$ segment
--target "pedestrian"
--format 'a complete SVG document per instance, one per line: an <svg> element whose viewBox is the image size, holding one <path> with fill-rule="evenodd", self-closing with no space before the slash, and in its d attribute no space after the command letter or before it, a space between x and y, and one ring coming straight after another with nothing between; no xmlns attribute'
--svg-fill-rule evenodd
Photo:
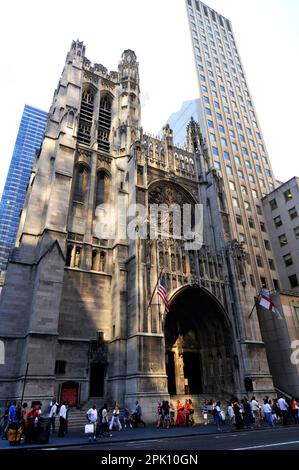
<svg viewBox="0 0 299 470"><path fill-rule="evenodd" d="M192 427L193 426L195 425L194 413L195 415L195 407L191 399L189 399L189 414L190 412L189 419Z"/></svg>
<svg viewBox="0 0 299 470"><path fill-rule="evenodd" d="M235 421L236 429L238 430L243 428L243 423L242 410L238 400L235 396L233 399L233 408L235 416Z"/></svg>
<svg viewBox="0 0 299 470"><path fill-rule="evenodd" d="M208 411L209 411L208 406L206 401L205 404L202 409L203 417L204 421L204 425L208 425L209 424Z"/></svg>
<svg viewBox="0 0 299 470"><path fill-rule="evenodd" d="M57 414L58 406L58 404L55 399L52 402L52 406L50 410L49 416L50 420L50 425L52 429L52 432L54 435L55 431L55 422Z"/></svg>
<svg viewBox="0 0 299 470"><path fill-rule="evenodd" d="M283 425L287 425L288 423L289 407L284 397L280 396L280 397L278 400L278 405L280 409L282 416L283 421Z"/></svg>
<svg viewBox="0 0 299 470"><path fill-rule="evenodd" d="M180 400L177 400L177 410L176 425L178 426L185 425L186 419L184 413L184 405L180 403Z"/></svg>
<svg viewBox="0 0 299 470"><path fill-rule="evenodd" d="M260 426L260 406L258 402L255 397L256 396L252 396L250 403L251 411L253 419L256 426L258 429Z"/></svg>
<svg viewBox="0 0 299 470"><path fill-rule="evenodd" d="M162 405L163 421L163 427L169 429L170 423L170 408L169 403L166 399L166 401L163 401Z"/></svg>
<svg viewBox="0 0 299 470"><path fill-rule="evenodd" d="M142 419L142 410L140 405L138 401L136 401L135 404L134 411L133 409L132 417L134 421L134 427L137 427L139 423L143 424L145 428L146 424Z"/></svg>
<svg viewBox="0 0 299 470"><path fill-rule="evenodd" d="M127 408L126 407L123 413L123 417L124 427L125 428L129 427L132 428L131 419L130 421L130 416L129 412Z"/></svg>
<svg viewBox="0 0 299 470"><path fill-rule="evenodd" d="M170 417L170 426L173 427L175 426L175 409L173 404L171 401L170 406L170 411L169 409Z"/></svg>
<svg viewBox="0 0 299 470"><path fill-rule="evenodd" d="M111 432L112 430L114 425L118 426L118 430L121 431L122 429L122 427L119 418L120 411L118 406L119 405L115 404L112 414L112 418L110 423L110 427L109 428Z"/></svg>
<svg viewBox="0 0 299 470"><path fill-rule="evenodd" d="M159 428L163 426L163 415L162 406L161 402L158 402L157 409L157 423L156 427Z"/></svg>
<svg viewBox="0 0 299 470"><path fill-rule="evenodd" d="M66 433L67 419L67 413L66 402L64 402L61 406L59 412L59 426L58 437L64 437L65 433Z"/></svg>
<svg viewBox="0 0 299 470"><path fill-rule="evenodd" d="M221 402L217 400L216 405L214 408L214 414L217 427L217 431L220 432L222 431L221 426L222 425L224 420L223 419L223 412L221 409Z"/></svg>
<svg viewBox="0 0 299 470"><path fill-rule="evenodd" d="M298 424L299 423L298 418L298 405L296 399L293 397L290 403L290 407L291 415L294 421L294 424Z"/></svg>
<svg viewBox="0 0 299 470"><path fill-rule="evenodd" d="M86 414L87 415L88 423L93 426L93 432L89 434L89 442L91 442L93 437L93 440L95 443L96 439L96 427L98 416L96 405L93 405L92 408L89 409Z"/></svg>
<svg viewBox="0 0 299 470"><path fill-rule="evenodd" d="M242 401L243 414L243 418L245 425L247 429L251 429L252 417L251 405L250 404L247 397L244 397Z"/></svg>
<svg viewBox="0 0 299 470"><path fill-rule="evenodd" d="M229 402L228 404L227 413L231 430L232 430L235 424L235 415L232 402Z"/></svg>
<svg viewBox="0 0 299 470"><path fill-rule="evenodd" d="M112 435L110 432L109 428L108 409L107 404L105 403L102 410L102 434L104 438L105 434L107 437L112 437Z"/></svg>
<svg viewBox="0 0 299 470"><path fill-rule="evenodd" d="M268 400L266 399L264 399L264 403L262 409L263 407L263 411L266 421L270 427L274 427L273 426L272 409L270 405Z"/></svg>
<svg viewBox="0 0 299 470"><path fill-rule="evenodd" d="M28 413L27 415L27 419L25 425L25 440L26 444L28 444L36 441L37 436L38 422L38 418L40 414L39 405L35 403L35 405L33 402L31 409Z"/></svg>
<svg viewBox="0 0 299 470"><path fill-rule="evenodd" d="M185 401L184 411L185 415L185 426L187 427L189 426L190 410L189 405L189 401L187 398Z"/></svg>

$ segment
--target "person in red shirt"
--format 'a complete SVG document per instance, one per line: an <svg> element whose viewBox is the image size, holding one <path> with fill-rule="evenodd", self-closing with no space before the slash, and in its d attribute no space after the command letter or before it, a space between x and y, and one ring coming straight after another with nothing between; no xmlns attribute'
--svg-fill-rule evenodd
<svg viewBox="0 0 299 470"><path fill-rule="evenodd" d="M185 426L187 427L189 426L190 410L189 400L187 399L186 398L184 409L186 421L185 422Z"/></svg>

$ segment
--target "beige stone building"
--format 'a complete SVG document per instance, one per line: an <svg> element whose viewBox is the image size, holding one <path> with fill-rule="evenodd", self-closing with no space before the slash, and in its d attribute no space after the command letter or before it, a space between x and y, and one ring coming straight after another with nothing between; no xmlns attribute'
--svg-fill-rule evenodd
<svg viewBox="0 0 299 470"><path fill-rule="evenodd" d="M33 171L20 224L17 244L11 256L0 300L0 339L5 343L5 364L0 367L0 399L20 398L24 390L25 399L67 399L74 405L97 397L131 407L138 398L146 417L154 417L158 399L189 397L227 398L232 394L240 395L252 391L259 396L272 393L273 386L257 316L248 317L254 301L255 290L251 283L242 246L233 236L223 178L214 168L197 123L191 119L187 131L187 149L175 147L170 126L165 126L161 140L143 133L140 120L140 88L136 54L129 49L123 53L117 71L109 72L103 65L91 63L86 57L83 42L73 41L49 113L44 140ZM203 205L203 245L201 250L186 250L185 239L165 238L159 223L157 239L141 238L149 223L148 216L139 215L135 238L120 234L110 237L101 236L107 227L127 225L122 212L111 213L120 203L125 210L135 203L148 207L152 204L178 204L181 210L186 203L193 209L197 203ZM165 278L171 308L165 319L163 305L154 291L161 270ZM98 207L110 203L109 218Z"/></svg>

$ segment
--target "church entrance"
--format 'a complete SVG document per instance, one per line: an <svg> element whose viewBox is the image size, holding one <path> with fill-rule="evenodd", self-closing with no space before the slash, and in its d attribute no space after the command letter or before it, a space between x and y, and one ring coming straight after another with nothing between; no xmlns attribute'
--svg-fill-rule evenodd
<svg viewBox="0 0 299 470"><path fill-rule="evenodd" d="M201 394L208 395L212 398L223 398L233 394L236 389L236 382L235 378L237 363L233 344L234 344L232 328L223 307L209 291L201 287L185 286L174 295L171 301L170 310L166 318L165 325L166 369L168 380L168 390L170 395L197 395Z"/></svg>
<svg viewBox="0 0 299 470"><path fill-rule="evenodd" d="M90 370L90 397L103 397L104 395L104 389L105 369L105 365L101 363L91 363Z"/></svg>

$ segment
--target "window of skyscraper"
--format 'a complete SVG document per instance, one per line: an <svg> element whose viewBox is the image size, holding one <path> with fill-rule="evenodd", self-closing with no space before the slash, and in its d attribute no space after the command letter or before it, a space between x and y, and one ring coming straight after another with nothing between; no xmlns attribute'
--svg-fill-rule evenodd
<svg viewBox="0 0 299 470"><path fill-rule="evenodd" d="M293 197L292 193L290 189L289 189L283 193L284 195L285 201L288 202L288 201L293 199Z"/></svg>
<svg viewBox="0 0 299 470"><path fill-rule="evenodd" d="M295 274L293 275L292 275L288 277L289 279L290 284L291 288L298 287L298 282L297 275Z"/></svg>
<svg viewBox="0 0 299 470"><path fill-rule="evenodd" d="M249 227L251 228L255 228L254 220L252 218L248 218Z"/></svg>
<svg viewBox="0 0 299 470"><path fill-rule="evenodd" d="M215 134L211 133L209 133L210 137L210 140L214 142L216 142L216 138Z"/></svg>
<svg viewBox="0 0 299 470"><path fill-rule="evenodd" d="M243 194L247 194L247 190L246 186L242 185L241 186L241 191Z"/></svg>
<svg viewBox="0 0 299 470"><path fill-rule="evenodd" d="M206 121L208 122L208 127L213 128L214 128L213 122L210 120Z"/></svg>
<svg viewBox="0 0 299 470"><path fill-rule="evenodd" d="M237 214L236 216L236 220L238 225L243 225L242 220L242 219L241 215Z"/></svg>
<svg viewBox="0 0 299 470"><path fill-rule="evenodd" d="M259 267L263 267L262 260L261 256L257 255L256 258L257 264ZM264 280L266 279L264 278L263 278Z"/></svg>
<svg viewBox="0 0 299 470"><path fill-rule="evenodd" d="M257 173L262 173L260 165L257 164L255 165Z"/></svg>
<svg viewBox="0 0 299 470"><path fill-rule="evenodd" d="M209 108L205 108L206 113L207 115L211 115L212 114L210 109Z"/></svg>
<svg viewBox="0 0 299 470"><path fill-rule="evenodd" d="M245 142L245 139L243 135L241 134L239 134L239 137L241 142Z"/></svg>
<svg viewBox="0 0 299 470"><path fill-rule="evenodd" d="M220 113L216 113L216 115L217 119L222 121L222 115Z"/></svg>
<svg viewBox="0 0 299 470"><path fill-rule="evenodd" d="M251 169L251 165L250 161L246 160L245 163L246 167L249 169Z"/></svg>
<svg viewBox="0 0 299 470"><path fill-rule="evenodd" d="M292 257L290 253L287 254L283 256L283 257L285 265L285 266L289 266L293 265L293 261Z"/></svg>
<svg viewBox="0 0 299 470"><path fill-rule="evenodd" d="M238 173L238 177L241 179L244 179L244 175L242 171L241 170L237 170L239 171L236 173Z"/></svg>
<svg viewBox="0 0 299 470"><path fill-rule="evenodd" d="M213 155L219 155L217 147L212 147L212 151Z"/></svg>
<svg viewBox="0 0 299 470"><path fill-rule="evenodd" d="M241 161L239 157L237 156L235 156L235 160L236 164L241 165Z"/></svg>
<svg viewBox="0 0 299 470"><path fill-rule="evenodd" d="M225 138L221 137L221 142L222 146L226 147L227 146L227 142Z"/></svg>
<svg viewBox="0 0 299 470"><path fill-rule="evenodd" d="M215 165L216 170L220 171L221 170L221 166L219 162L214 162L214 167Z"/></svg>
<svg viewBox="0 0 299 470"><path fill-rule="evenodd" d="M221 125L219 125L218 128L219 128L219 132L220 132L224 133L225 131L223 126Z"/></svg>
<svg viewBox="0 0 299 470"><path fill-rule="evenodd" d="M281 247L285 246L289 243L288 242L287 238L285 234L283 234L279 236L278 239Z"/></svg>
<svg viewBox="0 0 299 470"><path fill-rule="evenodd" d="M244 155L248 156L248 151L246 147L242 147L242 151Z"/></svg>
<svg viewBox="0 0 299 470"><path fill-rule="evenodd" d="M226 160L230 160L230 157L228 152L226 151L223 152L224 157Z"/></svg>
<svg viewBox="0 0 299 470"><path fill-rule="evenodd" d="M232 175L232 170L231 166L226 166L226 171L228 175Z"/></svg>
<svg viewBox="0 0 299 470"><path fill-rule="evenodd" d="M292 220L297 217L298 214L297 213L296 207L294 207L288 210L288 212L291 220Z"/></svg>
<svg viewBox="0 0 299 470"><path fill-rule="evenodd" d="M278 216L273 219L276 229L277 228L278 228L283 225L282 224L281 216Z"/></svg>
<svg viewBox="0 0 299 470"><path fill-rule="evenodd" d="M248 201L244 201L244 206L246 210L251 211L251 207L249 202Z"/></svg>
<svg viewBox="0 0 299 470"><path fill-rule="evenodd" d="M229 181L229 186L232 191L235 191L236 189L235 183L233 181Z"/></svg>
<svg viewBox="0 0 299 470"><path fill-rule="evenodd" d="M296 239L299 239L299 226L298 226L293 229L294 231L294 235Z"/></svg>
<svg viewBox="0 0 299 470"><path fill-rule="evenodd" d="M232 198L233 206L235 207L239 207L239 203L237 198Z"/></svg>

